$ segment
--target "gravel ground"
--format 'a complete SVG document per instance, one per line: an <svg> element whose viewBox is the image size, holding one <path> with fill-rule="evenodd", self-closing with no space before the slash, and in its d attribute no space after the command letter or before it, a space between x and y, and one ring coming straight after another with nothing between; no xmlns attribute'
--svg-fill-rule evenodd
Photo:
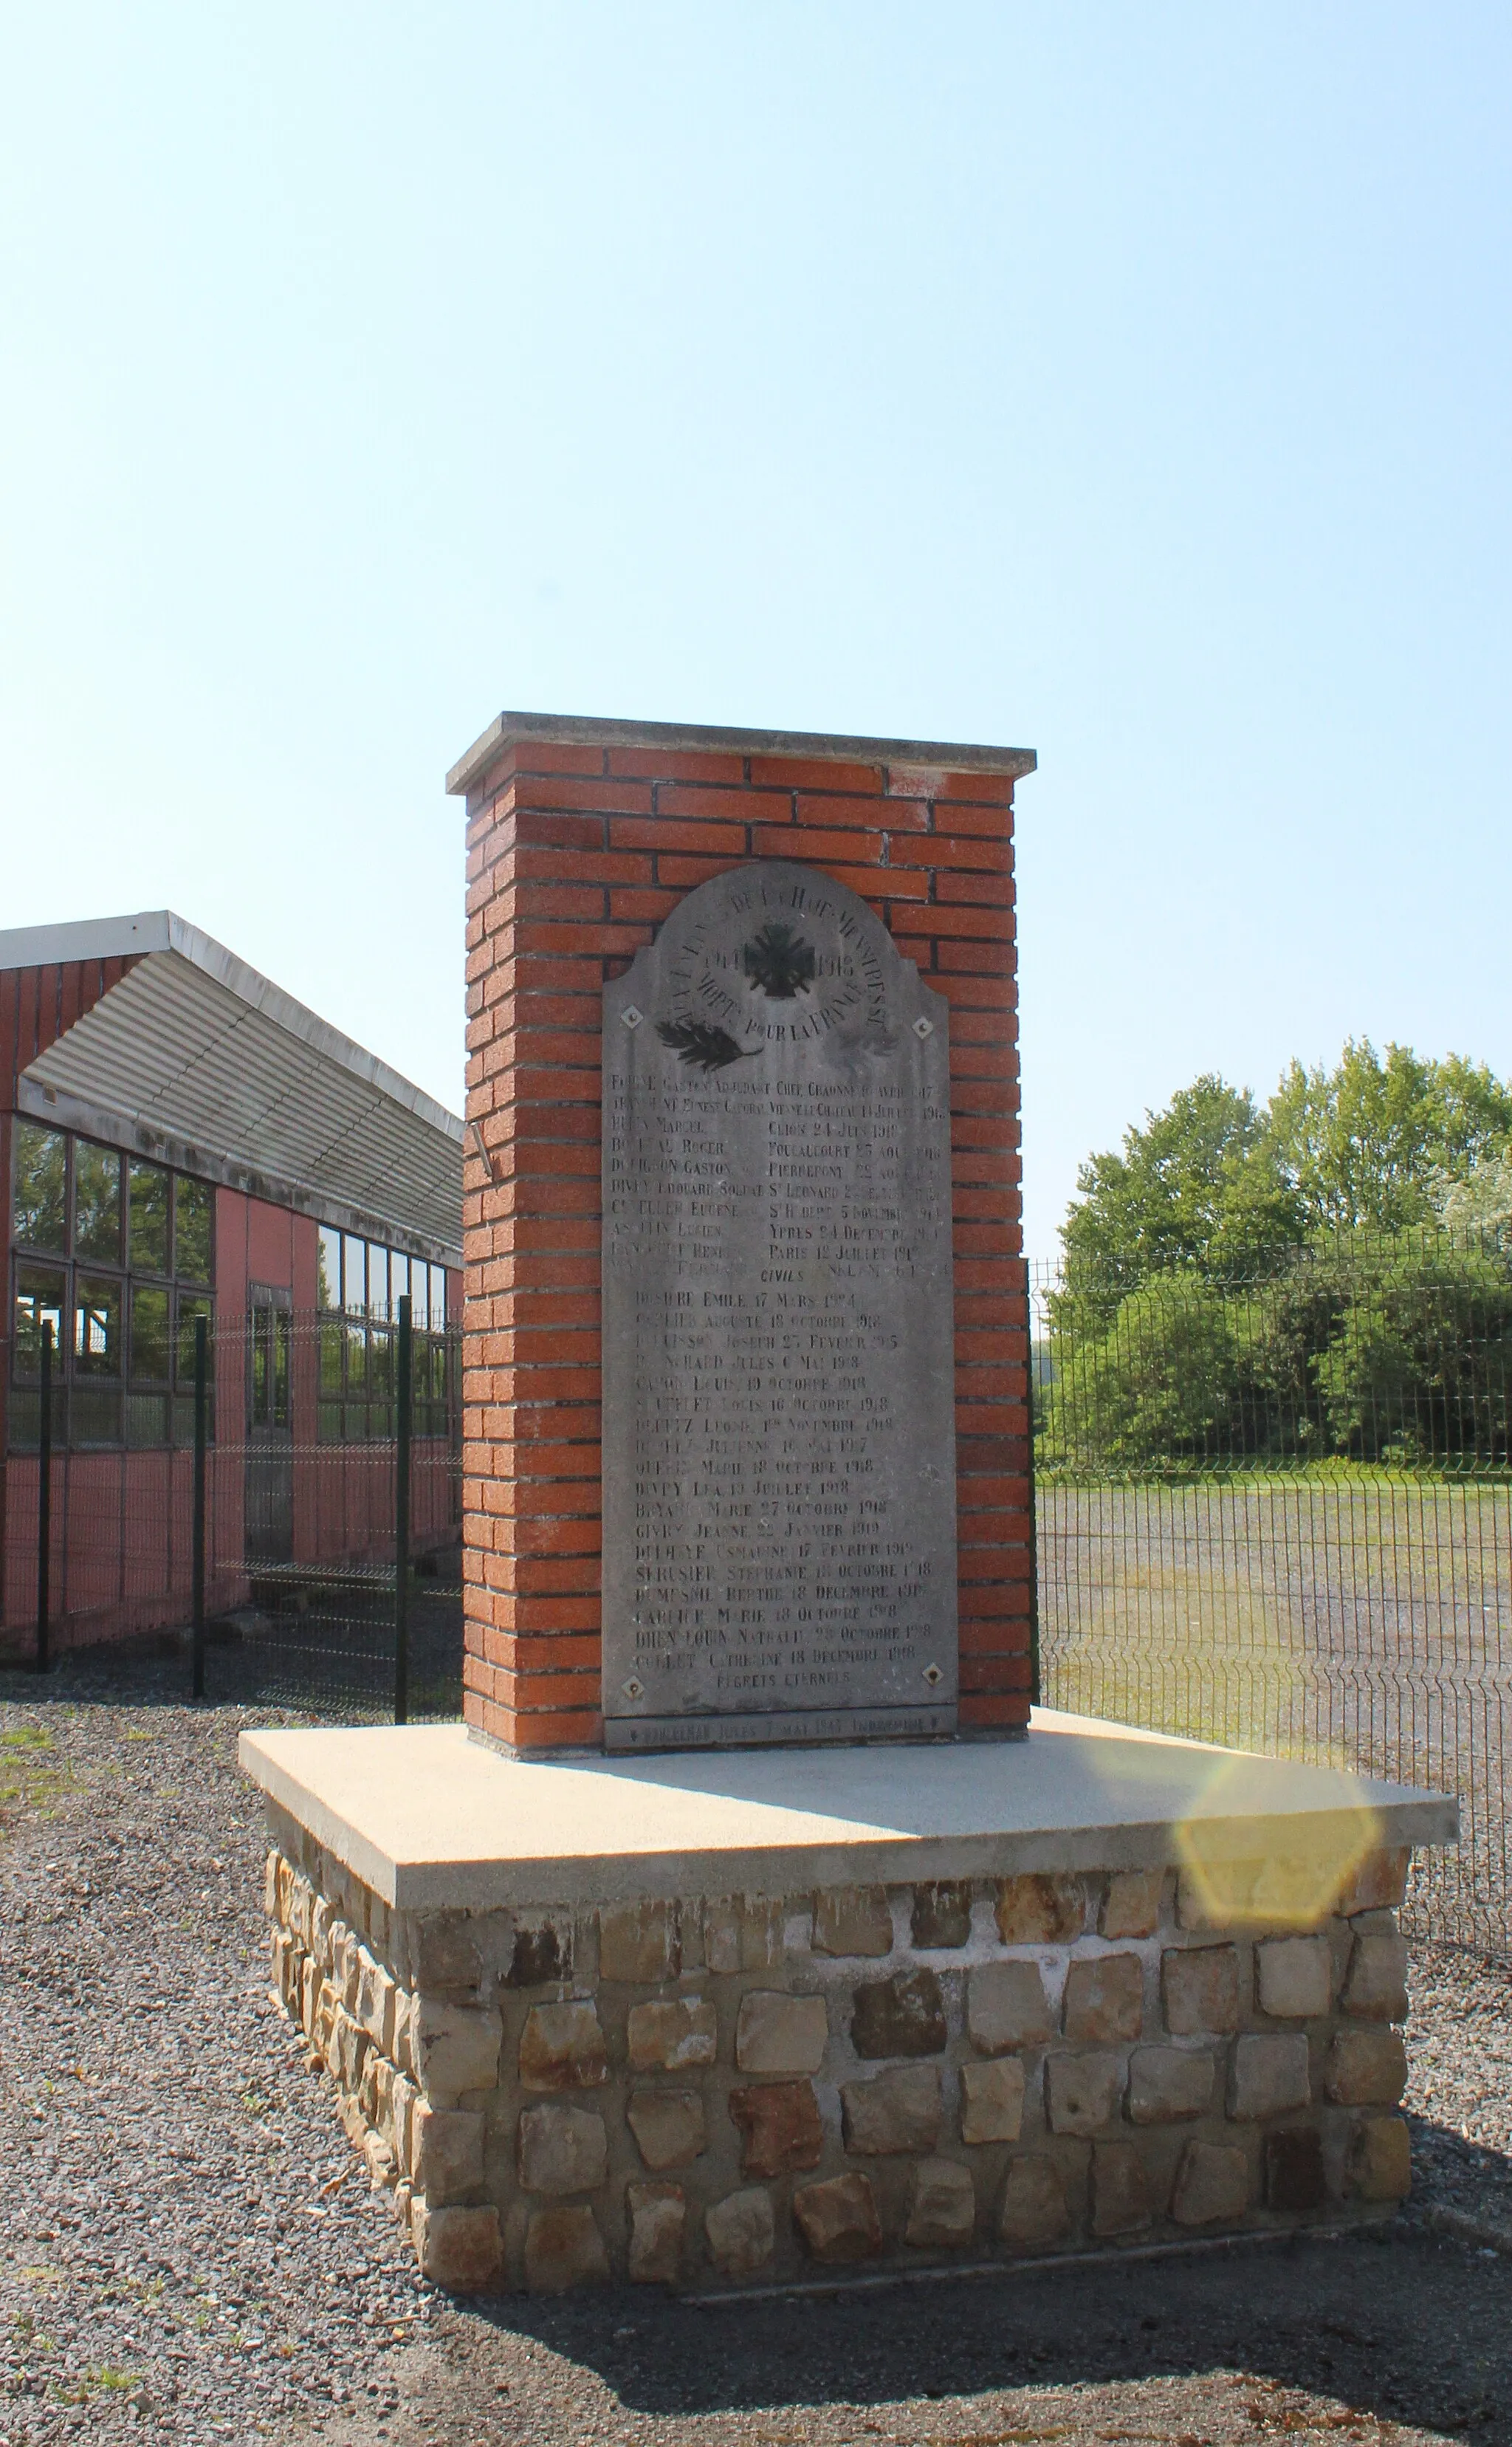
<svg viewBox="0 0 1512 2447"><path fill-rule="evenodd" d="M273 2438L293 2447L759 2447L892 2440L943 2447L1115 2439L1214 2447L1286 2433L1299 2439L1512 2441L1512 2259L1485 2240L1512 2229L1512 1981L1506 1968L1446 1951L1419 1953L1411 2041L1420 2184L1408 2215L1351 2239L1217 2249L1185 2257L702 2310L619 2289L569 2303L455 2305L421 2282L336 2124L331 2096L266 2000L260 1907L261 1811L235 1774L235 1734L280 1711L182 1706L180 1665L119 1664L107 1688L72 1661L47 1684L0 1676L0 2447L70 2438L203 2442Z"/></svg>

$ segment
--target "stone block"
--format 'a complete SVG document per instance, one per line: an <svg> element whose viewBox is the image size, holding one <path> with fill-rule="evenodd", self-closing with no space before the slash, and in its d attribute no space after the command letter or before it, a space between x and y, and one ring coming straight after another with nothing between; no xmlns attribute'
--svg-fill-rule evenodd
<svg viewBox="0 0 1512 2447"><path fill-rule="evenodd" d="M290 1932L305 1950L310 1950L313 1904L313 1892L310 1880L297 1870L291 1880L287 1922Z"/></svg>
<svg viewBox="0 0 1512 2447"><path fill-rule="evenodd" d="M681 1964L677 1903L669 1899L642 1898L637 1901L602 1906L599 1913L599 1971L601 1980L649 1985L677 1977Z"/></svg>
<svg viewBox="0 0 1512 2447"><path fill-rule="evenodd" d="M756 1972L780 1966L785 1952L785 1905L783 1897L746 1897L740 1922L740 1968L747 1972Z"/></svg>
<svg viewBox="0 0 1512 2447"><path fill-rule="evenodd" d="M1162 1953L1161 1971L1162 2002L1166 2028L1175 2036L1221 2035L1237 2031L1239 2020L1238 1956L1236 1946L1224 1945L1166 1950Z"/></svg>
<svg viewBox="0 0 1512 2447"><path fill-rule="evenodd" d="M332 2026L332 2048L335 2060L331 2069L342 2091L350 2097L355 2098L359 2089L364 2064L371 2046L369 2035L345 2007L337 2008Z"/></svg>
<svg viewBox="0 0 1512 2447"><path fill-rule="evenodd" d="M1089 2134L1104 2130L1117 2114L1125 2079L1124 2060L1112 2052L1092 2052L1083 2055L1054 2055L1047 2058L1045 2070L1047 2115L1052 2132L1066 2134Z"/></svg>
<svg viewBox="0 0 1512 2447"><path fill-rule="evenodd" d="M1141 1959L1136 1954L1117 1954L1072 1962L1068 1971L1064 2001L1064 2030L1068 2040L1101 2047L1139 2038L1143 2029L1144 1970Z"/></svg>
<svg viewBox="0 0 1512 2447"><path fill-rule="evenodd" d="M1333 2040L1325 2076L1326 2096L1345 2106L1393 2106L1401 2099L1407 2083L1408 2064L1404 2039L1397 2031L1370 2029L1339 2030Z"/></svg>
<svg viewBox="0 0 1512 2447"><path fill-rule="evenodd" d="M263 1906L265 1917L283 1923L287 1920L287 1891L290 1873L288 1862L274 1849L270 1849L265 1858Z"/></svg>
<svg viewBox="0 0 1512 2447"><path fill-rule="evenodd" d="M415 2041L415 2027L419 2000L414 1994L402 1990L396 1996L394 2021L394 2061L399 2069L414 2080L419 2078L418 2056Z"/></svg>
<svg viewBox="0 0 1512 2447"><path fill-rule="evenodd" d="M392 2054L396 1985L389 1972L368 1955L363 1962L359 1981L356 2017L368 2033L375 2047L390 2058Z"/></svg>
<svg viewBox="0 0 1512 2447"><path fill-rule="evenodd" d="M1049 2002L1039 1965L1032 1962L1001 1962L973 1967L968 1976L967 2027L972 2043L982 2055L998 2056L1015 2048L1045 2043L1050 2038L1052 2025Z"/></svg>
<svg viewBox="0 0 1512 2447"><path fill-rule="evenodd" d="M1262 1941L1255 1948L1257 2003L1262 2012L1275 2019L1312 2019L1328 2014L1332 2004L1332 1949L1327 1937L1295 1935Z"/></svg>
<svg viewBox="0 0 1512 2447"><path fill-rule="evenodd" d="M391 2084L387 2134L402 2173L406 2179L412 2176L412 2134L413 2115L421 2096L407 2076L395 2072Z"/></svg>
<svg viewBox="0 0 1512 2447"><path fill-rule="evenodd" d="M1406 1943L1393 1927L1366 1925L1353 1938L1341 2001L1345 2014L1386 2021L1404 2021L1408 2015Z"/></svg>
<svg viewBox="0 0 1512 2447"><path fill-rule="evenodd" d="M710 1973L726 1976L737 1974L742 1968L741 1936L744 1897L736 1897L707 1900L703 1907L703 1945L705 1965Z"/></svg>
<svg viewBox="0 0 1512 2447"><path fill-rule="evenodd" d="M369 2168L371 2189L376 2191L393 2186L397 2177L397 2166L391 2147L378 2132L369 2129L362 2134L361 2148Z"/></svg>
<svg viewBox="0 0 1512 2447"><path fill-rule="evenodd" d="M632 2182L627 2189L629 2226L628 2272L631 2282L674 2284L680 2274L686 2217L686 2200L681 2187L666 2183Z"/></svg>
<svg viewBox="0 0 1512 2447"><path fill-rule="evenodd" d="M632 2007L628 2020L629 2064L632 2072L680 2071L714 2063L717 2046L717 2020L712 2001L688 1997L642 2003Z"/></svg>
<svg viewBox="0 0 1512 2447"><path fill-rule="evenodd" d="M823 2138L816 2096L811 2081L803 2079L733 2088L728 2096L728 2113L743 2135L742 2173L768 2178L784 2172L811 2169L819 2163Z"/></svg>
<svg viewBox="0 0 1512 2447"><path fill-rule="evenodd" d="M1021 2132L1026 2083L1023 2063L1013 2057L987 2063L964 2065L961 2072L961 2140L970 2145L1017 2141Z"/></svg>
<svg viewBox="0 0 1512 2447"><path fill-rule="evenodd" d="M1398 2116L1373 2116L1362 2123L1352 2139L1348 2164L1351 2189L1364 2200L1375 2202L1392 2201L1405 2197L1410 2190L1411 2174L1409 2131L1405 2121Z"/></svg>
<svg viewBox="0 0 1512 2447"><path fill-rule="evenodd" d="M497 2087L502 2025L497 2011L453 2003L421 1995L411 2019L411 2042L420 2084L434 2104L452 2105L464 2094Z"/></svg>
<svg viewBox="0 0 1512 2447"><path fill-rule="evenodd" d="M901 2056L919 2057L942 2053L947 2043L947 2030L939 1979L934 1971L920 1966L878 1982L859 1983L854 1993L851 2036L857 2056L871 2059Z"/></svg>
<svg viewBox="0 0 1512 2447"><path fill-rule="evenodd" d="M707 2210L704 2223L710 2260L722 2275L736 2279L754 2276L769 2267L775 2250L775 2221L771 2197L765 2188L753 2187L733 2191Z"/></svg>
<svg viewBox="0 0 1512 2447"><path fill-rule="evenodd" d="M1050 2158L1025 2154L1011 2160L1007 2172L997 2224L999 2237L1010 2248L1022 2253L1049 2248L1069 2234L1071 2220L1060 2170Z"/></svg>
<svg viewBox="0 0 1512 2447"><path fill-rule="evenodd" d="M959 2248L970 2245L974 2237L975 2193L970 2171L954 2162L936 2157L924 2160L917 2169L904 2234L905 2243L918 2248Z"/></svg>
<svg viewBox="0 0 1512 2447"><path fill-rule="evenodd" d="M521 2111L519 2128L519 2170L521 2188L529 2193L566 2194L595 2190L604 2182L607 2171L607 2134L603 2116L594 2111L559 2105L545 2105Z"/></svg>
<svg viewBox="0 0 1512 2447"><path fill-rule="evenodd" d="M737 2020L735 2050L736 2062L742 2071L766 2075L815 2074L822 2063L828 2038L827 2006L822 1997L792 1997L779 1991L749 1991L742 2000Z"/></svg>
<svg viewBox="0 0 1512 2447"><path fill-rule="evenodd" d="M484 2117L479 2112L437 2109L421 2100L414 2109L405 2172L431 2207L451 2205L483 2187Z"/></svg>
<svg viewBox="0 0 1512 2447"><path fill-rule="evenodd" d="M1159 1927L1162 1899L1166 1871L1162 1868L1114 1872L1109 1878L1099 1922L1101 1935L1109 1940L1144 1938L1154 1935Z"/></svg>
<svg viewBox="0 0 1512 2447"><path fill-rule="evenodd" d="M842 2124L846 2149L858 2154L878 2155L934 2151L938 2142L944 2115L939 2072L935 2066L909 2065L893 2068L868 2079L841 2086Z"/></svg>
<svg viewBox="0 0 1512 2447"><path fill-rule="evenodd" d="M607 2283L611 2275L607 2253L592 2210L585 2205L538 2210L531 2215L525 2236L524 2266L526 2284L532 2294L563 2292L578 2285Z"/></svg>
<svg viewBox="0 0 1512 2447"><path fill-rule="evenodd" d="M853 2172L796 2189L793 2197L793 2215L808 2253L822 2265L841 2265L873 2258L882 2249L883 2238L872 2186L867 2175Z"/></svg>
<svg viewBox="0 0 1512 2447"><path fill-rule="evenodd" d="M1213 2102L1218 2070L1216 2058L1209 2050L1188 2050L1159 2046L1137 2048L1130 2058L1127 2106L1130 2122L1140 2126L1157 2125L1197 2117L1207 2113Z"/></svg>
<svg viewBox="0 0 1512 2447"><path fill-rule="evenodd" d="M1000 1938L1005 1944L1071 1943L1083 1933L1086 1921L1086 1887L1081 1875L1028 1873L999 1882L995 1915Z"/></svg>
<svg viewBox="0 0 1512 2447"><path fill-rule="evenodd" d="M417 2198L410 2203L409 2229L421 2270L429 2280L453 2292L486 2290L498 2283L502 2273L502 2244L498 2211L495 2206L433 2208Z"/></svg>
<svg viewBox="0 0 1512 2447"><path fill-rule="evenodd" d="M1335 1902L1334 1910L1344 1917L1379 1909L1396 1909L1404 1901L1411 1855L1409 1847L1370 1851L1350 1875Z"/></svg>
<svg viewBox="0 0 1512 2447"><path fill-rule="evenodd" d="M893 1921L887 1895L882 1886L860 1886L822 1889L814 1898L812 1950L833 1957L881 1957L891 1952L893 1944Z"/></svg>
<svg viewBox="0 0 1512 2447"><path fill-rule="evenodd" d="M516 1919L504 1983L513 1990L572 1982L574 1970L574 1924L570 1911L525 1914Z"/></svg>
<svg viewBox="0 0 1512 2447"><path fill-rule="evenodd" d="M626 2115L646 2167L658 2172L691 2165L708 2146L704 2102L698 2093L683 2090L640 2090L633 2091L627 2105Z"/></svg>
<svg viewBox="0 0 1512 2447"><path fill-rule="evenodd" d="M1277 2212L1305 2214L1327 2205L1328 2193L1321 2134L1314 2126L1300 2126L1274 2131L1265 2136L1263 2158L1265 2206Z"/></svg>
<svg viewBox="0 0 1512 2447"><path fill-rule="evenodd" d="M1231 2146L1193 2141L1186 2146L1178 2172L1169 2214L1179 2225L1193 2226L1236 2222L1243 2216L1249 2204L1250 2183L1249 2162L1245 2151Z"/></svg>
<svg viewBox="0 0 1512 2447"><path fill-rule="evenodd" d="M411 1976L421 1993L464 1997L477 1993L482 1978L482 1961L468 1915L462 1912L446 1911L419 1915L413 1925L411 1940Z"/></svg>
<svg viewBox="0 0 1512 2447"><path fill-rule="evenodd" d="M1257 2120L1308 2105L1312 2097L1308 2038L1304 2033L1241 2036L1235 2044L1229 2082L1228 2114L1236 2120Z"/></svg>
<svg viewBox="0 0 1512 2447"><path fill-rule="evenodd" d="M1146 2172L1140 2146L1126 2141L1096 2142L1092 2152L1091 2183L1091 2230L1099 2239L1130 2233L1149 2226L1152 2213Z"/></svg>
<svg viewBox="0 0 1512 2447"><path fill-rule="evenodd" d="M597 2087L609 2078L607 2045L595 2006L591 2001L576 2000L530 2006L520 2039L519 2068L521 2086L533 2092L558 2092Z"/></svg>
<svg viewBox="0 0 1512 2447"><path fill-rule="evenodd" d="M912 1892L911 1933L913 1945L919 1949L959 1948L970 1943L972 1909L972 1887L970 1882L936 1882L916 1886Z"/></svg>

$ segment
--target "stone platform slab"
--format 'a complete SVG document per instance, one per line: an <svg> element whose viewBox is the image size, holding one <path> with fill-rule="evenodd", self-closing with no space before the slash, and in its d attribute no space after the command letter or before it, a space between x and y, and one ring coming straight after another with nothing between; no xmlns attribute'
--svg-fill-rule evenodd
<svg viewBox="0 0 1512 2447"><path fill-rule="evenodd" d="M530 1763L504 1757L457 1725L251 1732L241 1736L241 1764L274 1805L387 1904L402 1910L462 1909L817 1886L1179 1864L1195 1850L1211 1860L1251 1861L1260 1852L1333 1854L1453 1841L1458 1811L1451 1799L1331 1770L1261 1757L1040 1709L1027 1743L903 1745Z"/></svg>
<svg viewBox="0 0 1512 2447"><path fill-rule="evenodd" d="M1414 1847L1452 1838L1456 1805L1442 1796L1042 1713L1028 1743L535 1763L507 1760L453 1728L249 1733L242 1758L268 1796L274 1993L335 2084L341 2114L433 2279L461 2289L651 2281L695 2293L1046 2258L1382 2215L1408 2189L1405 1951L1395 1922Z"/></svg>

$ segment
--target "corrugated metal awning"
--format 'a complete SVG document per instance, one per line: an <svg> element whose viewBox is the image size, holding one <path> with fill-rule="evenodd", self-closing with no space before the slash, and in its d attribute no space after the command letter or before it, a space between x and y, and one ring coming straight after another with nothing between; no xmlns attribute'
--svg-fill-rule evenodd
<svg viewBox="0 0 1512 2447"><path fill-rule="evenodd" d="M18 1091L23 1109L118 1141L453 1265L461 1260L463 1125L457 1117L184 921L163 911L119 920L0 934L0 967L129 953L136 963L87 1013L27 1067Z"/></svg>

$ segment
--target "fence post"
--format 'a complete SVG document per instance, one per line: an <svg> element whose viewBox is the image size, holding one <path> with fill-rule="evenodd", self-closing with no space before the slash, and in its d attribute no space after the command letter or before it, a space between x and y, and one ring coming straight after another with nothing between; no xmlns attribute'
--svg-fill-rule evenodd
<svg viewBox="0 0 1512 2447"><path fill-rule="evenodd" d="M410 1471L412 1404L412 1315L410 1295L405 1294L399 1299L397 1352L395 1491L395 1656L394 1723L407 1722L408 1641L407 1607L410 1526Z"/></svg>
<svg viewBox="0 0 1512 2447"><path fill-rule="evenodd" d="M43 1319L40 1368L37 1605L34 1672L44 1676L49 1669L50 1562L53 1337L51 1319Z"/></svg>
<svg viewBox="0 0 1512 2447"><path fill-rule="evenodd" d="M194 1380L194 1446L192 1531L192 1683L194 1699L203 1698L205 1684L205 1582L208 1319L201 1314L195 1318Z"/></svg>
<svg viewBox="0 0 1512 2447"><path fill-rule="evenodd" d="M1030 1535L1030 1648L1031 1706L1042 1705L1038 1575L1038 1534L1035 1471L1035 1379L1033 1291L1029 1266L1026 1262L1026 1308L1028 1424L1027 1452L1028 1506Z"/></svg>

